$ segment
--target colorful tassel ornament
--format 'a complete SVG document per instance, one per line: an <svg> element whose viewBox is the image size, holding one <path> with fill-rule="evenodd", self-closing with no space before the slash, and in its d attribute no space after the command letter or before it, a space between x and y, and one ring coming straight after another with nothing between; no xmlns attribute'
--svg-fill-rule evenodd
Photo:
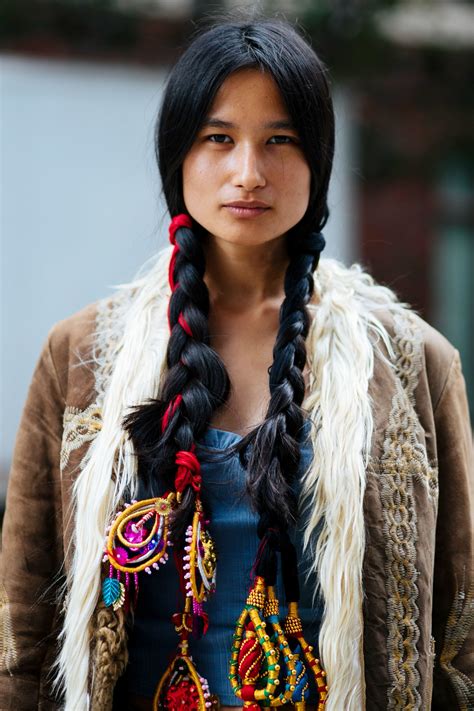
<svg viewBox="0 0 474 711"><path fill-rule="evenodd" d="M311 671L317 685L319 697L317 711L324 711L326 701L328 692L328 687L326 681L326 674L321 665L319 660L312 653L314 648L307 643L303 635L302 623L298 611L298 606L297 602L289 602L288 607L288 613L286 618L284 627L286 636L290 640L296 640L298 644L296 649L301 650L299 653L306 661L307 665Z"/></svg>
<svg viewBox="0 0 474 711"><path fill-rule="evenodd" d="M192 601L190 597L186 597L184 612L173 615L173 621L180 640L175 656L168 666L157 687L153 702L153 711L181 711L185 709L191 711L211 711L218 708L216 697L211 697L207 680L198 673L189 652L189 637L192 633L193 626Z"/></svg>
<svg viewBox="0 0 474 711"><path fill-rule="evenodd" d="M160 562L165 563L168 559L168 549L171 543L168 539L168 519L176 496L171 492L164 497L149 499L125 505L123 510L118 513L110 528L107 538L103 561L109 563L109 577L104 580L102 590L104 603L115 610L125 603L129 590L131 579L135 582L135 592L138 587L138 573L144 571L150 574L153 569L158 569ZM121 582L121 574L124 574L125 583Z"/></svg>

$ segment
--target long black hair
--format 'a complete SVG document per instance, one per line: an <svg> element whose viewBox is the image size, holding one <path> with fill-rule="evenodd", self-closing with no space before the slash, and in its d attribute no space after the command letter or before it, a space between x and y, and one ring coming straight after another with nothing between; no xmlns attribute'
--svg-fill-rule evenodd
<svg viewBox="0 0 474 711"><path fill-rule="evenodd" d="M320 233L328 219L327 195L334 152L334 117L326 67L307 42L291 24L279 19L253 19L221 22L196 37L172 70L167 83L156 127L156 154L166 200L171 217L186 212L183 196L182 165L209 111L218 90L227 77L241 69L257 68L270 74L275 81L297 132L311 173L310 197L305 216L285 235L290 259L284 282L285 293L270 373L270 401L265 421L240 442L239 451L248 470L247 487L251 502L260 515L260 534L270 526L286 527L295 515L295 504L290 485L298 467L303 416L301 408L305 390L303 372L306 359L305 339L310 325L306 306L313 292L313 276L324 241ZM204 279L205 259L202 243L203 228L195 222L192 227L182 227L176 231L177 252L172 275L176 286L170 300L170 336L167 354L167 370L157 399L137 407L125 422L138 454L140 476L158 480L173 488L176 452L190 450L210 424L214 413L228 398L230 387L229 377L221 358L211 347L208 327L209 295ZM195 493L189 485L176 515L174 536L179 540L193 507ZM163 415L167 424L163 430Z"/></svg>

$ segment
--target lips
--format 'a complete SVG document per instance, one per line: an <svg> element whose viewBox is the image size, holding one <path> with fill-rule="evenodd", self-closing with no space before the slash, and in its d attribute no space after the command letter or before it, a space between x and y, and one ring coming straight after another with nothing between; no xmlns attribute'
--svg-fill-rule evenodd
<svg viewBox="0 0 474 711"><path fill-rule="evenodd" d="M233 201L235 202L228 203L223 206L228 207L232 207L249 209L260 208L267 209L270 207L268 204L261 201Z"/></svg>
<svg viewBox="0 0 474 711"><path fill-rule="evenodd" d="M271 208L268 204L262 201L254 200L241 201L235 201L223 205L224 209L235 218L255 218L266 213Z"/></svg>
<svg viewBox="0 0 474 711"><path fill-rule="evenodd" d="M258 202L243 202L239 201L239 202L227 204L223 206L226 211L235 218L240 219L248 219L257 218L267 212L271 208L264 203Z"/></svg>

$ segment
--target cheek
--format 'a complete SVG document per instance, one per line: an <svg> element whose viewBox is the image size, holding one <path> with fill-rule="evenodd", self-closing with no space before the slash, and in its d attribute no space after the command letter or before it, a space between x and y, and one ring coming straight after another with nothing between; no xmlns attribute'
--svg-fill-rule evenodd
<svg viewBox="0 0 474 711"><path fill-rule="evenodd" d="M290 200L298 203L300 208L302 204L308 205L311 186L311 173L308 164L303 160L291 162L291 163L285 166L284 172L282 176L282 180L286 197Z"/></svg>
<svg viewBox="0 0 474 711"><path fill-rule="evenodd" d="M192 210L192 207L196 199L196 191L199 180L199 171L196 160L189 158L184 161L182 169L183 193L184 201L188 211Z"/></svg>
<svg viewBox="0 0 474 711"><path fill-rule="evenodd" d="M187 206L194 205L201 203L206 200L206 192L205 187L211 184L215 172L211 170L207 159L203 156L191 154L187 156L183 164L182 170L183 190L184 201Z"/></svg>

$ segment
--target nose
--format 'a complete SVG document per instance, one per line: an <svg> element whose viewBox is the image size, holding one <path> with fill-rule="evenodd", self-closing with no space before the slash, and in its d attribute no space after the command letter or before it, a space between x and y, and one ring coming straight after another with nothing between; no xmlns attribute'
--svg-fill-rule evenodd
<svg viewBox="0 0 474 711"><path fill-rule="evenodd" d="M233 152L233 158L234 162L233 169L233 183L234 187L241 188L249 192L259 187L262 187L266 185L265 171L262 157L256 147L251 145L243 145Z"/></svg>

